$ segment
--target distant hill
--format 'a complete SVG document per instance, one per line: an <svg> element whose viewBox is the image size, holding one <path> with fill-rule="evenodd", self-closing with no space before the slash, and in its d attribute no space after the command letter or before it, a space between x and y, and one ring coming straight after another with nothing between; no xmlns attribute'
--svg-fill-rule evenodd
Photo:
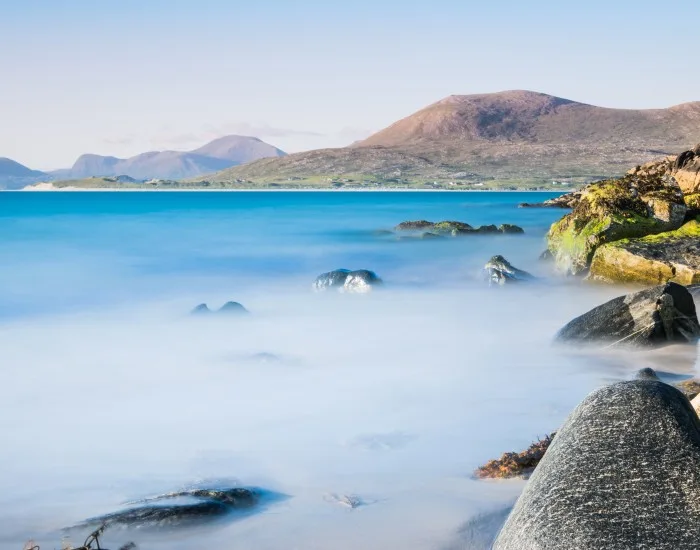
<svg viewBox="0 0 700 550"><path fill-rule="evenodd" d="M45 173L31 169L9 158L0 157L0 189L11 189L20 188L38 181L47 177Z"/></svg>
<svg viewBox="0 0 700 550"><path fill-rule="evenodd" d="M285 155L283 151L254 137L232 135L217 139L193 151L159 151L143 153L126 159L90 154L81 155L70 170L58 170L53 174L60 179L79 179L97 176L109 176L126 175L139 180L158 179L174 180L193 177L218 171L240 164L267 157L277 157Z"/></svg>
<svg viewBox="0 0 700 550"><path fill-rule="evenodd" d="M228 169L206 178L210 181L248 180L273 182L304 178L395 178L413 181L429 179L474 182L492 179L507 180L567 178L592 179L623 174L630 165L643 163L653 157L677 153L700 142L700 102L688 103L664 109L638 110L608 109L531 91L509 91L497 93L448 97L417 112L360 142L346 148L305 152L278 159L267 159Z"/></svg>

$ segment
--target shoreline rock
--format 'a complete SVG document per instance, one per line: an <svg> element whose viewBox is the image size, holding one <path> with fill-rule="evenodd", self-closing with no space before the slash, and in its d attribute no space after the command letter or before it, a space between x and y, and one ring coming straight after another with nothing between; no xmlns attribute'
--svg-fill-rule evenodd
<svg viewBox="0 0 700 550"><path fill-rule="evenodd" d="M211 310L206 303L198 304L190 313L190 315L197 316L216 314L235 315L245 315L250 313L243 305L238 302L230 301L225 303L222 307L217 310Z"/></svg>
<svg viewBox="0 0 700 550"><path fill-rule="evenodd" d="M544 456L555 436L556 432L553 433L544 437L531 444L529 448L519 453L511 452L505 453L498 459L492 460L477 469L474 474L477 479L499 479L520 478L527 479L534 471L536 467Z"/></svg>
<svg viewBox="0 0 700 550"><path fill-rule="evenodd" d="M546 200L540 203L520 203L517 208L574 208L580 199L581 197L581 192L577 191L561 195L561 196Z"/></svg>
<svg viewBox="0 0 700 550"><path fill-rule="evenodd" d="M655 284L660 284L670 281L685 285L700 283L700 220L692 220L674 231L656 234L637 239L624 239L601 246L595 251L591 262L589 278L604 282L633 282Z"/></svg>
<svg viewBox="0 0 700 550"><path fill-rule="evenodd" d="M572 320L557 333L555 340L559 342L610 347L659 347L676 343L693 344L700 338L700 326L693 297L685 287L672 282L615 298Z"/></svg>
<svg viewBox="0 0 700 550"><path fill-rule="evenodd" d="M700 530L700 508L696 502L700 489L700 421L686 398L675 388L654 380L636 380L616 384L593 391L569 416L538 465L495 540L492 550L517 550L543 548L570 550L613 548L651 548L662 550L697 547Z"/></svg>

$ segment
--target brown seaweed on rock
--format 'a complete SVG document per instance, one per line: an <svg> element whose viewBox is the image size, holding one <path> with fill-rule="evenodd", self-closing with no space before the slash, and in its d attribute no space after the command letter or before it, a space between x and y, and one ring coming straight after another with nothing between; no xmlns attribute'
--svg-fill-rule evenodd
<svg viewBox="0 0 700 550"><path fill-rule="evenodd" d="M477 469L474 474L476 478L483 479L504 479L518 477L525 478L529 477L539 463L555 436L556 432L554 432L535 442L526 450L519 453L509 452L504 454L498 459L492 460Z"/></svg>

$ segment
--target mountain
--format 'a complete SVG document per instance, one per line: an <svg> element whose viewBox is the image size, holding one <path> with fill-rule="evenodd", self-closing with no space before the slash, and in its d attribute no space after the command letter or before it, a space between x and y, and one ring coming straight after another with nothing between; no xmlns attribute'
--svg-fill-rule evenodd
<svg viewBox="0 0 700 550"><path fill-rule="evenodd" d="M508 91L497 93L447 97L346 148L305 152L278 159L266 159L225 170L207 178L210 182L243 180L276 182L292 179L397 179L406 181L457 180L471 183L493 179L501 181L530 179L544 181L554 178L592 179L623 174L629 166L645 162L651 157L677 153L700 142L700 102L688 103L664 109L637 110L603 108L532 91Z"/></svg>
<svg viewBox="0 0 700 550"><path fill-rule="evenodd" d="M13 189L23 187L41 180L47 178L47 174L39 171L33 170L9 158L0 157L0 189Z"/></svg>
<svg viewBox="0 0 700 550"><path fill-rule="evenodd" d="M121 159L116 157L85 154L79 157L71 169L56 171L55 176L62 179L125 175L141 180L156 179L166 179L173 180L193 177L219 171L240 164L267 157L278 157L286 154L282 151L254 137L232 135L217 139L193 151L159 151L143 153L126 159Z"/></svg>

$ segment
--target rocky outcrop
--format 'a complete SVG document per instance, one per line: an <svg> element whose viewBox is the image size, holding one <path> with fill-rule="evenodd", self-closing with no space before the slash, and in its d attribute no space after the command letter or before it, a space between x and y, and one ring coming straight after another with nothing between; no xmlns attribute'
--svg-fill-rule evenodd
<svg viewBox="0 0 700 550"><path fill-rule="evenodd" d="M675 283L668 283L614 299L593 309L570 322L557 333L556 340L561 342L591 345L642 347L656 347L677 343L695 343L700 336L700 327L693 298L689 291L684 287Z"/></svg>
<svg viewBox="0 0 700 550"><path fill-rule="evenodd" d="M237 302L229 301L222 306L219 310L213 311L204 303L197 306L191 311L191 315L199 316L213 314L238 315L244 315L250 312L241 304Z"/></svg>
<svg viewBox="0 0 700 550"><path fill-rule="evenodd" d="M684 194L689 194L700 193L700 143L692 149L685 151L676 156L670 156L658 161L653 161L637 167L629 171L628 174L636 175L638 174L655 176L660 175L673 177L680 187Z"/></svg>
<svg viewBox="0 0 700 550"><path fill-rule="evenodd" d="M521 203L517 206L520 208L573 208L581 198L581 192L572 192L550 199L546 200L540 203Z"/></svg>
<svg viewBox="0 0 700 550"><path fill-rule="evenodd" d="M373 272L368 270L360 270L352 271L345 269L339 269L319 275L313 284L313 288L317 291L324 291L330 289L336 289L342 292L365 293L382 284L382 280Z"/></svg>
<svg viewBox="0 0 700 550"><path fill-rule="evenodd" d="M483 270L485 278L492 285L502 285L510 283L529 281L536 278L528 272L516 268L502 256L498 255L491 258L485 265Z"/></svg>
<svg viewBox="0 0 700 550"><path fill-rule="evenodd" d="M697 504L700 493L700 422L687 399L677 390L659 381L635 380L602 388L589 395L572 413L558 432L515 505L494 543L493 550L553 549L576 550L650 548L658 550L696 549L700 538L700 508Z"/></svg>
<svg viewBox="0 0 700 550"><path fill-rule="evenodd" d="M431 222L424 220L419 220L415 221L406 221L401 223L394 228L397 231L428 231L422 234L423 238L427 235L448 235L455 236L485 234L520 234L525 232L521 227L512 224L490 225L481 226L476 228L466 223L457 221L449 221Z"/></svg>
<svg viewBox="0 0 700 550"><path fill-rule="evenodd" d="M700 283L700 220L692 220L675 231L662 233L637 239L623 239L597 248L591 262L590 278L604 282L632 282L656 284L672 281L685 285Z"/></svg>
<svg viewBox="0 0 700 550"><path fill-rule="evenodd" d="M554 256L558 268L566 273L576 274L586 271L597 248L607 243L629 238L637 238L678 229L684 222L687 210L680 188L672 178L655 174L640 174L629 174L619 180L607 180L591 184L581 191L581 195L572 212L553 224L548 234L548 247Z"/></svg>

